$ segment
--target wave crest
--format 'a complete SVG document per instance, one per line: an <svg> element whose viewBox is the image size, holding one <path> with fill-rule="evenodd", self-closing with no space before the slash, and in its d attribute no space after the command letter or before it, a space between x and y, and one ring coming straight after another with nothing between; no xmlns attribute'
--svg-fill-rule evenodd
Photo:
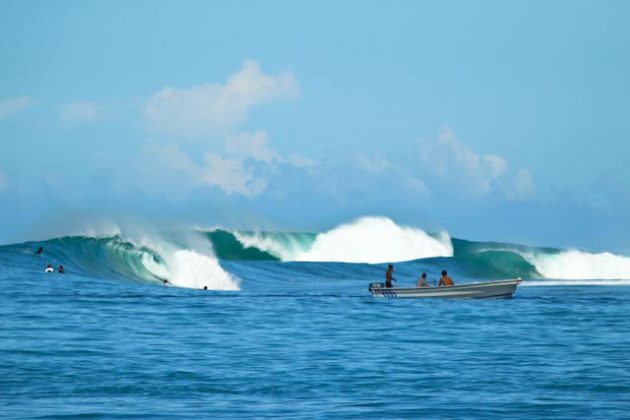
<svg viewBox="0 0 630 420"><path fill-rule="evenodd" d="M307 234L282 238L261 234L234 233L238 240L246 247L255 247L276 256L283 261L335 262L358 263L374 263L397 262L434 257L448 257L453 255L453 248L449 234L443 231L434 237L417 228L397 225L390 219L383 217L363 217L349 223L341 225L326 232L311 236Z"/></svg>

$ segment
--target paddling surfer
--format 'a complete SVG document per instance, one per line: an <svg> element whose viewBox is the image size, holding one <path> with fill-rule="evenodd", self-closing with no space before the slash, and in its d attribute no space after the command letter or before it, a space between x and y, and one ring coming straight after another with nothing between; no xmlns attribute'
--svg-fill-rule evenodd
<svg viewBox="0 0 630 420"><path fill-rule="evenodd" d="M392 281L397 281L393 278L393 274L394 268L392 264L389 264L388 267L385 277L386 279L386 288L392 288Z"/></svg>
<svg viewBox="0 0 630 420"><path fill-rule="evenodd" d="M445 270L442 271L442 276L439 281L438 286L444 286L446 287L455 285L452 279L452 278L447 275L447 271Z"/></svg>

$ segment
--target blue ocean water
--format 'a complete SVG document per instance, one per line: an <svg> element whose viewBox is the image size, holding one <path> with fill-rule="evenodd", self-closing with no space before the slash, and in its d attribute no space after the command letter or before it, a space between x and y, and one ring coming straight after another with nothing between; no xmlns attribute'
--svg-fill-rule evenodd
<svg viewBox="0 0 630 420"><path fill-rule="evenodd" d="M630 289L622 279L596 279L581 282L543 277L535 266L513 299L465 300L375 299L367 293L368 282L382 280L385 264L284 261L279 258L238 259L218 258L217 266L238 281L238 290L200 290L196 287L163 287L161 278L144 277L143 267L171 263L169 275L193 272L175 270L180 260L153 249L114 238L78 237L0 247L0 418L140 418L277 417L374 418L627 418L630 405L630 323ZM510 262L524 270L523 262L511 254L499 268L483 259L490 247L455 241L454 255L395 263L399 284L412 285L420 271L428 271L430 280L440 268L447 267L458 283L502 275ZM48 263L65 265L67 274L45 274L42 269ZM202 270L208 267L186 254L189 263ZM33 250L44 245L44 254L36 255ZM502 254L490 254L490 259L500 259Z"/></svg>

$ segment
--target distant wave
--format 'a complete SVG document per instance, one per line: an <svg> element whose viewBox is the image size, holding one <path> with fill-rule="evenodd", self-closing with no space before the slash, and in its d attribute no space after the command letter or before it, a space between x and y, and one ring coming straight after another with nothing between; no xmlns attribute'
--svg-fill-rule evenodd
<svg viewBox="0 0 630 420"><path fill-rule="evenodd" d="M350 223L341 225L329 231L315 235L299 234L282 236L254 233L235 232L236 237L246 248L255 248L268 253L284 261L335 262L358 263L374 263L397 262L433 257L447 257L453 255L453 248L448 233L444 232L431 236L421 229L398 225L390 219L382 217L362 217Z"/></svg>

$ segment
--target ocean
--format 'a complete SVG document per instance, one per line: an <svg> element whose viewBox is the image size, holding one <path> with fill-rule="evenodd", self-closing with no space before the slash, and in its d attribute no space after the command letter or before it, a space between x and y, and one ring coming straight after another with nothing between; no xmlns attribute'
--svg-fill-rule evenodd
<svg viewBox="0 0 630 420"><path fill-rule="evenodd" d="M446 232L429 232L398 224L386 218L365 217L324 232L240 231L220 228L171 231L94 233L0 246L0 417L5 418L364 418L627 418L630 411L630 324L630 256L459 239ZM450 300L380 299L369 295L368 283L383 280L387 263L393 263L399 286L412 286L424 271L432 284L444 268L458 284L484 280L523 277L513 299ZM66 274L43 272L48 264L65 267Z"/></svg>

